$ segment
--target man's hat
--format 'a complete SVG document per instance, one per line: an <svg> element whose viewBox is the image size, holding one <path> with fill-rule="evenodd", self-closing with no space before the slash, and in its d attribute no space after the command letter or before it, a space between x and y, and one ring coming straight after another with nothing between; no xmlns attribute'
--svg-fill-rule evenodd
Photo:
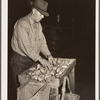
<svg viewBox="0 0 100 100"><path fill-rule="evenodd" d="M48 3L46 1L42 0L34 0L34 2L32 2L32 0L30 2L30 3L32 6L32 7L36 8L39 12L45 16L49 16L49 13L47 11Z"/></svg>

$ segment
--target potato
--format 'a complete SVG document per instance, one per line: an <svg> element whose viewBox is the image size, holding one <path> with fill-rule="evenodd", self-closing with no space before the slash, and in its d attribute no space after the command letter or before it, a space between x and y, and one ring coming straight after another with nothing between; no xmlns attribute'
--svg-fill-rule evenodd
<svg viewBox="0 0 100 100"><path fill-rule="evenodd" d="M35 73L37 75L41 74L40 73L40 70L35 70L34 74Z"/></svg>
<svg viewBox="0 0 100 100"><path fill-rule="evenodd" d="M58 73L60 71L61 67L58 67L56 71Z"/></svg>
<svg viewBox="0 0 100 100"><path fill-rule="evenodd" d="M41 68L39 67L43 67L39 64L38 63L36 68L39 69Z"/></svg>
<svg viewBox="0 0 100 100"><path fill-rule="evenodd" d="M40 71L43 73L47 72L46 71L43 67L40 67Z"/></svg>
<svg viewBox="0 0 100 100"><path fill-rule="evenodd" d="M49 77L51 77L51 75L50 74L46 74L44 77L45 79Z"/></svg>
<svg viewBox="0 0 100 100"><path fill-rule="evenodd" d="M53 66L54 67L52 69L56 70L57 68L57 66Z"/></svg>
<svg viewBox="0 0 100 100"><path fill-rule="evenodd" d="M60 68L60 64L59 63L56 67L58 68L59 66Z"/></svg>
<svg viewBox="0 0 100 100"><path fill-rule="evenodd" d="M31 71L27 74L32 75L32 71Z"/></svg>
<svg viewBox="0 0 100 100"><path fill-rule="evenodd" d="M38 78L38 76L34 75L35 76L31 76L31 79L37 80Z"/></svg>
<svg viewBox="0 0 100 100"><path fill-rule="evenodd" d="M60 63L62 62L59 58L57 62L58 64L62 64Z"/></svg>
<svg viewBox="0 0 100 100"><path fill-rule="evenodd" d="M46 74L49 75L50 74L50 70L47 70Z"/></svg>
<svg viewBox="0 0 100 100"><path fill-rule="evenodd" d="M35 75L35 72L32 72L31 75Z"/></svg>
<svg viewBox="0 0 100 100"><path fill-rule="evenodd" d="M59 61L58 60L58 58L54 58L55 62Z"/></svg>
<svg viewBox="0 0 100 100"><path fill-rule="evenodd" d="M65 62L65 64L69 65L70 60L68 58Z"/></svg>
<svg viewBox="0 0 100 100"><path fill-rule="evenodd" d="M51 77L47 77L46 80L46 82L50 82L52 78Z"/></svg>
<svg viewBox="0 0 100 100"><path fill-rule="evenodd" d="M44 75L42 74L38 75L41 77L44 77Z"/></svg>
<svg viewBox="0 0 100 100"><path fill-rule="evenodd" d="M70 60L69 64L72 64L73 62L73 60Z"/></svg>
<svg viewBox="0 0 100 100"><path fill-rule="evenodd" d="M66 61L62 60L61 64L65 64L65 62Z"/></svg>
<svg viewBox="0 0 100 100"><path fill-rule="evenodd" d="M46 74L44 78L45 78L46 82L50 82L51 80L51 75L49 73L48 75Z"/></svg>
<svg viewBox="0 0 100 100"><path fill-rule="evenodd" d="M29 71L33 71L37 68L36 67L33 67L29 68Z"/></svg>
<svg viewBox="0 0 100 100"><path fill-rule="evenodd" d="M55 70L54 69L50 71L50 74L53 75L55 74Z"/></svg>
<svg viewBox="0 0 100 100"><path fill-rule="evenodd" d="M39 76L37 80L41 82L42 81L45 79L41 76Z"/></svg>
<svg viewBox="0 0 100 100"><path fill-rule="evenodd" d="M56 77L58 78L60 76L59 73L56 73Z"/></svg>
<svg viewBox="0 0 100 100"><path fill-rule="evenodd" d="M68 68L68 65L62 65L62 68L66 68L64 69Z"/></svg>

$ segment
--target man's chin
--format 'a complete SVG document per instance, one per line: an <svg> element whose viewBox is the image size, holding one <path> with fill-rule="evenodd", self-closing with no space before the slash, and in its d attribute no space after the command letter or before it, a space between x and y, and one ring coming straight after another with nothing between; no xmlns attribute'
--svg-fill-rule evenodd
<svg viewBox="0 0 100 100"><path fill-rule="evenodd" d="M39 19L35 21L37 22L37 23L41 21L41 19Z"/></svg>

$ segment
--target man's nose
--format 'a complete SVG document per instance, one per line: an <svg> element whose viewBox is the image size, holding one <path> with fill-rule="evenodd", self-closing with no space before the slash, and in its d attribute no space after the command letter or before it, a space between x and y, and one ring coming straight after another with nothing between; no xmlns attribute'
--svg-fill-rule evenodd
<svg viewBox="0 0 100 100"><path fill-rule="evenodd" d="M41 15L41 18L44 18L44 15Z"/></svg>

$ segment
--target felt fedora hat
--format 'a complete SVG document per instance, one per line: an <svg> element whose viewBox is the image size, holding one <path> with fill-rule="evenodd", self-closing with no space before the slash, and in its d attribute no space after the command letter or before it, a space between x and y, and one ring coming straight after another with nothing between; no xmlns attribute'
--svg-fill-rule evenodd
<svg viewBox="0 0 100 100"><path fill-rule="evenodd" d="M47 12L48 4L46 1L42 0L35 0L32 2L31 0L31 3L32 7L33 7L39 11L39 12L45 16L49 16L49 13Z"/></svg>

